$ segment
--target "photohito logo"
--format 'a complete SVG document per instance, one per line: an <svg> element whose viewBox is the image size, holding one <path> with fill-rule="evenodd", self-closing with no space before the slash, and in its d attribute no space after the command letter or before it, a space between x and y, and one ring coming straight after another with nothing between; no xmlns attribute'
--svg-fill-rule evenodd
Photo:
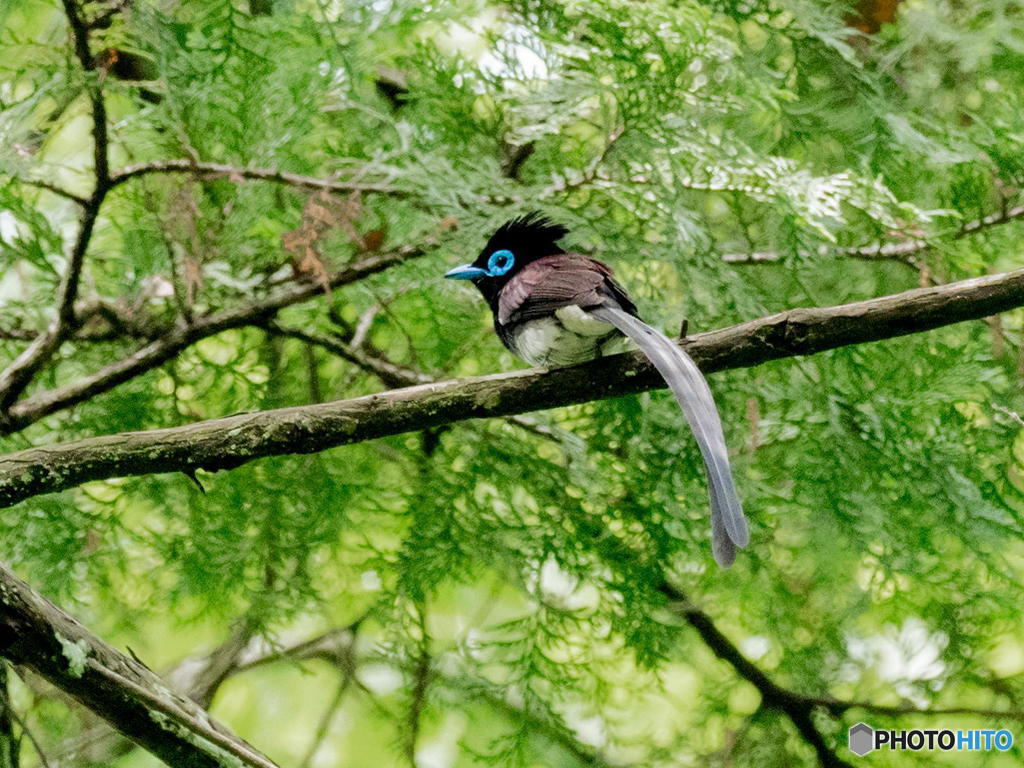
<svg viewBox="0 0 1024 768"><path fill-rule="evenodd" d="M896 751L908 750L913 751L931 750L948 751L987 751L991 750L1008 751L1013 745L1013 734L1007 730L980 729L966 730L937 729L887 730L876 730L861 721L849 729L849 749L858 756L864 756L875 750L885 748Z"/></svg>

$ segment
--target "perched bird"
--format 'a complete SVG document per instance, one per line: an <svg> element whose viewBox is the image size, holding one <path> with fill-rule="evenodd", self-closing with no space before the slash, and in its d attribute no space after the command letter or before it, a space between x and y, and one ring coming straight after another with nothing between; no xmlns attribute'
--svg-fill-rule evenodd
<svg viewBox="0 0 1024 768"><path fill-rule="evenodd" d="M557 242L568 234L568 230L536 212L507 222L494 233L475 261L448 271L444 277L472 281L492 308L497 335L510 351L532 365L550 368L576 364L608 354L625 335L643 352L667 382L694 433L706 467L710 497L713 553L718 563L727 568L735 559L736 549L746 546L749 540L747 524L733 482L721 423L710 389L695 363L680 346L638 318L635 305L612 277L612 270L601 262L564 250Z"/></svg>

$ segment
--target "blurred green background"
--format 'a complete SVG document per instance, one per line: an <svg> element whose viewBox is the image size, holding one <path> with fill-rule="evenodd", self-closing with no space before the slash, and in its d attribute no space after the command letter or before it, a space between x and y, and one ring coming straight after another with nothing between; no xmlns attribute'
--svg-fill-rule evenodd
<svg viewBox="0 0 1024 768"><path fill-rule="evenodd" d="M491 230L510 217L538 208L571 228L570 246L610 263L647 320L671 332L710 330L792 307L835 304L1020 267L1024 170L1024 3L1006 0L979 3L866 0L491 2L140 0L84 3L95 68L83 73L60 2L0 0L0 364L11 362L53 315L55 292L77 233L78 205L37 182L88 197L95 181L89 86L104 93L111 168L178 159L186 172L139 174L109 191L88 244L79 294L83 323L29 386L27 397L75 382L196 318L258 301L287 283L324 280L351 262L417 245L427 253L244 326L204 338L139 376L0 438L0 451L381 391L402 383L379 375L382 360L410 375L444 379L521 368L490 332L490 312L471 288L440 279L445 269L475 257ZM1010 728L1018 742L1009 753L871 755L873 765L1020 765L1024 722L1022 313L712 376L754 542L727 572L712 563L700 458L671 398L663 392L534 414L530 428L504 420L472 422L197 477L205 492L181 474L98 482L0 510L0 559L102 637L196 692L204 669L212 713L283 766L811 766L820 760L803 735L672 611L659 587L668 578L757 668L797 694L915 710L1001 710L1010 716L817 711L813 721L836 756L854 763L845 731L860 719L882 728ZM13 705L53 766L151 766L158 761L118 740L87 711L30 674L10 680ZM377 191L329 194L286 181L187 170L199 162L377 185ZM29 740L21 740L22 765L42 764Z"/></svg>

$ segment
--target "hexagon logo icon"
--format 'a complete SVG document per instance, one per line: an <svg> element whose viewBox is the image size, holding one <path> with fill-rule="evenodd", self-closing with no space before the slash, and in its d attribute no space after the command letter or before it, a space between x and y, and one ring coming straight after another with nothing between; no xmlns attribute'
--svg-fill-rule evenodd
<svg viewBox="0 0 1024 768"><path fill-rule="evenodd" d="M871 752L874 748L873 729L865 723L860 722L850 728L848 736L849 740L849 749L855 754L859 756L864 756Z"/></svg>

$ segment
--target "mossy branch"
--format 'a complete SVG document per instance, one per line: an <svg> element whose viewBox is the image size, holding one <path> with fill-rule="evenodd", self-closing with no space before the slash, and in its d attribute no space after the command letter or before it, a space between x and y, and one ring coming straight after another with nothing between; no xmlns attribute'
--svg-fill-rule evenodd
<svg viewBox="0 0 1024 768"><path fill-rule="evenodd" d="M0 506L8 506L38 494L66 489L88 481L153 473L229 469L265 456L312 453L339 446L475 418L491 418L626 395L662 387L664 383L645 359L633 352L554 371L533 370L425 384L347 400L241 414L173 428L109 435L20 451L0 458ZM795 309L688 338L683 344L705 372L756 365L772 360L915 333L1024 306L1024 269L832 307Z"/></svg>
<svg viewBox="0 0 1024 768"><path fill-rule="evenodd" d="M173 691L154 673L141 663L124 655L92 634L76 620L39 594L4 567L0 565L0 655L15 664L27 667L104 718L120 732L170 765L197 768L276 768L275 764L214 720L195 702Z"/></svg>

